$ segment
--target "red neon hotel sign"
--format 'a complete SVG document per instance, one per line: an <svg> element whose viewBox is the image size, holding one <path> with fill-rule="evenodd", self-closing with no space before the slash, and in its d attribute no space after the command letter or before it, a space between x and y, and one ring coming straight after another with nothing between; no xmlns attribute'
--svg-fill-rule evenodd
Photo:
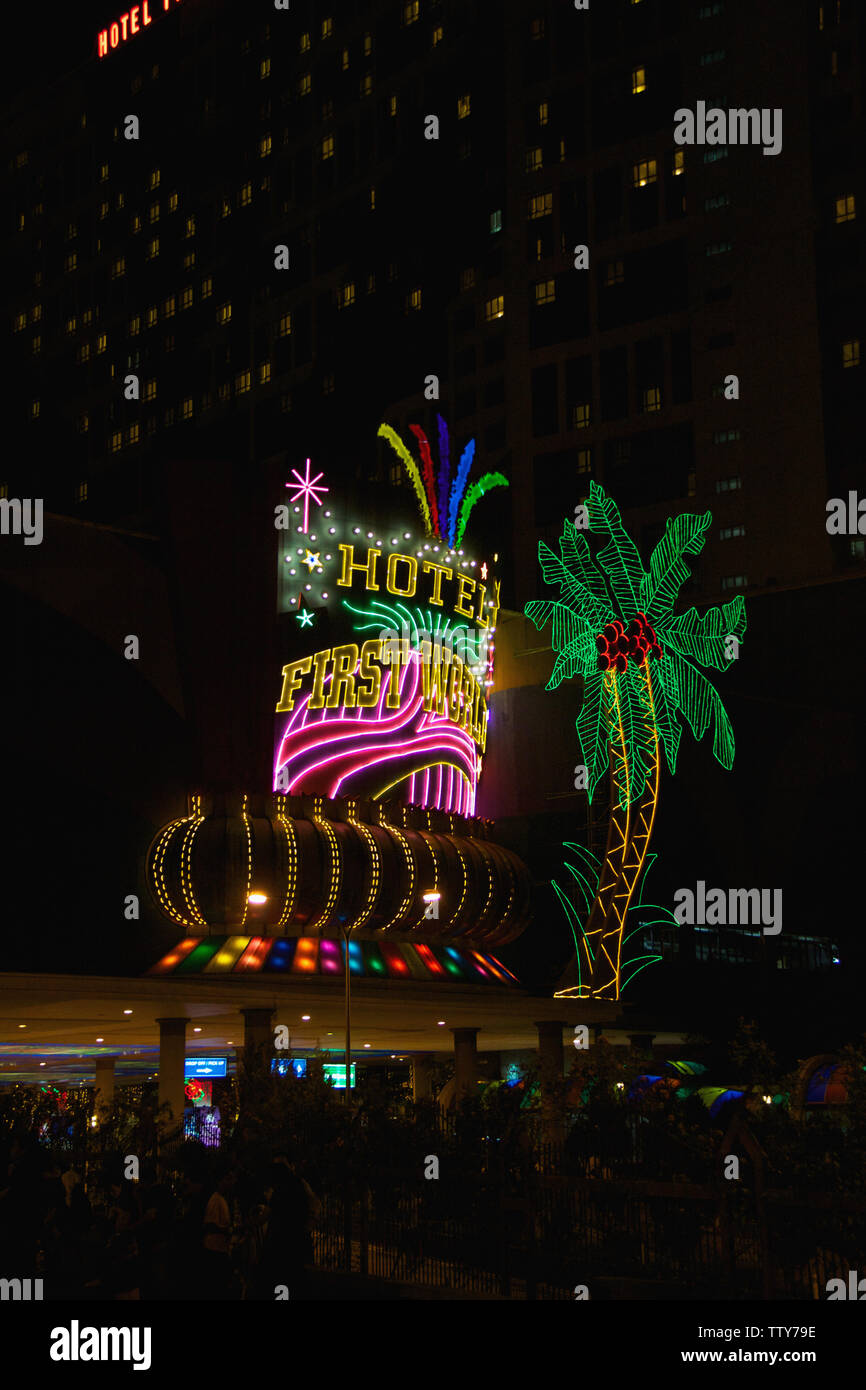
<svg viewBox="0 0 866 1390"><path fill-rule="evenodd" d="M108 26L100 31L97 36L97 53L99 58L103 57L153 22L149 0L143 0L142 4L133 7ZM174 4L178 4L181 0L162 0L162 9L167 12ZM154 8L158 5L158 0L153 0Z"/></svg>

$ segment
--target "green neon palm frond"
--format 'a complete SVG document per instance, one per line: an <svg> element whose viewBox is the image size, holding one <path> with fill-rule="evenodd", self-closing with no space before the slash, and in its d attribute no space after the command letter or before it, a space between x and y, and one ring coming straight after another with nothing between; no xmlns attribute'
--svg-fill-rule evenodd
<svg viewBox="0 0 866 1390"><path fill-rule="evenodd" d="M587 796L590 803L598 783L609 769L609 742L611 734L608 702L604 697L605 676L597 672L585 678L583 700L575 722L583 763L588 769Z"/></svg>
<svg viewBox="0 0 866 1390"><path fill-rule="evenodd" d="M427 496L419 470L415 461L404 443L397 434L389 425L381 424L376 434L386 439L403 463L414 489L425 526L427 536L432 534L432 520Z"/></svg>
<svg viewBox="0 0 866 1390"><path fill-rule="evenodd" d="M570 642L557 653L556 660L546 689L555 689L563 680L581 676L585 678L596 673L597 663L597 651L593 635L583 633Z"/></svg>
<svg viewBox="0 0 866 1390"><path fill-rule="evenodd" d="M682 732L682 728L677 717L678 689L674 674L668 682L668 663L663 660L659 662L652 662L646 672L646 679L650 684L644 684L643 697L655 725L670 773L675 774L677 756Z"/></svg>
<svg viewBox="0 0 866 1390"><path fill-rule="evenodd" d="M625 528L618 507L599 484L592 482L587 507L591 531L609 535L609 542L598 556L598 562L609 578L610 587L623 618L628 620L641 609L640 594L644 571L637 547Z"/></svg>
<svg viewBox="0 0 866 1390"><path fill-rule="evenodd" d="M714 731L713 752L718 761L729 771L734 762L735 742L729 717L715 688L695 666L677 653L667 649L662 664L671 663L679 690L679 706L696 739L700 740L712 721Z"/></svg>
<svg viewBox="0 0 866 1390"><path fill-rule="evenodd" d="M640 799L655 762L655 726L646 699L644 680L639 668L631 662L626 671L615 678L619 697L619 711L628 759L628 787L623 781L619 787L619 805L624 809Z"/></svg>
<svg viewBox="0 0 866 1390"><path fill-rule="evenodd" d="M582 637L594 638L596 630L588 620L568 606L552 600L535 600L526 604L524 611L540 631L552 620L552 648L556 651L562 650ZM550 684L547 688L556 688Z"/></svg>
<svg viewBox="0 0 866 1390"><path fill-rule="evenodd" d="M682 585L689 577L689 570L683 559L684 554L697 555L704 547L707 530L713 518L708 510L703 516L685 513L667 521L664 534L656 545L650 558L649 569L641 584L641 607L653 620L671 612Z"/></svg>
<svg viewBox="0 0 866 1390"><path fill-rule="evenodd" d="M563 524L563 532L559 542L562 560L568 572L598 600L609 608L610 602L606 584L604 577L594 562L586 537L572 522L566 519Z"/></svg>
<svg viewBox="0 0 866 1390"><path fill-rule="evenodd" d="M472 510L476 504L484 495L495 487L503 486L509 487L508 481L501 472L488 472L470 486L467 492L460 509L459 518L454 545L460 546Z"/></svg>
<svg viewBox="0 0 866 1390"><path fill-rule="evenodd" d="M593 626L597 633L614 615L610 600L598 598L580 578L572 573L544 542L540 542L538 552L542 575L546 583L559 585L561 597L566 604Z"/></svg>
<svg viewBox="0 0 866 1390"><path fill-rule="evenodd" d="M710 608L701 619L695 607L680 615L672 615L654 623L657 635L664 646L703 665L726 671L732 663L725 650L727 637L734 636L741 642L747 626L744 598L738 594L734 599L720 607Z"/></svg>

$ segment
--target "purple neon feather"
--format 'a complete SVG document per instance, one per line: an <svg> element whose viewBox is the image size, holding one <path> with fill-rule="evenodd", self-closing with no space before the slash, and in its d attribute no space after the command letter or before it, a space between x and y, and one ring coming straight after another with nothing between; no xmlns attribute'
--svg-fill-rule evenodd
<svg viewBox="0 0 866 1390"><path fill-rule="evenodd" d="M471 439L467 444L462 454L450 496L448 522L448 543L453 548L455 544L454 537L456 529L458 509L464 494L475 451L475 440Z"/></svg>
<svg viewBox="0 0 866 1390"><path fill-rule="evenodd" d="M445 530L445 520L447 511L448 493L448 488L450 477L450 445L447 425L442 416L437 414L439 446L440 464L438 479L438 505L440 521L440 533Z"/></svg>

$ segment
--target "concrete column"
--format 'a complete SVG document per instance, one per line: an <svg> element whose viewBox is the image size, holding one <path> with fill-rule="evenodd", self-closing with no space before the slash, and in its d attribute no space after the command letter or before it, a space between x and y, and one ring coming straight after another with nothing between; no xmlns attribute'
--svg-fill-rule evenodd
<svg viewBox="0 0 866 1390"><path fill-rule="evenodd" d="M240 1009L244 1020L244 1045L243 1060L245 1068L261 1066L266 1069L274 1052L273 1008L252 1007Z"/></svg>
<svg viewBox="0 0 866 1390"><path fill-rule="evenodd" d="M433 1060L430 1054L420 1054L412 1057L412 1089L414 1101L430 1099L432 1091L432 1076Z"/></svg>
<svg viewBox="0 0 866 1390"><path fill-rule="evenodd" d="M94 1110L98 1115L100 1111L109 1109L113 1099L115 1084L115 1070L116 1056L97 1057L95 1071L95 1083Z"/></svg>
<svg viewBox="0 0 866 1390"><path fill-rule="evenodd" d="M156 1020L160 1028L159 1079L158 1101L160 1106L168 1101L171 1111L170 1125L174 1128L182 1126L185 1101L184 1090L184 1065L187 1018L160 1018Z"/></svg>
<svg viewBox="0 0 866 1390"><path fill-rule="evenodd" d="M565 1025L562 1021L544 1020L535 1023L538 1039L539 1078L541 1094L542 1123L545 1142L552 1143L559 1142L562 1137L562 1102L564 1069L563 1048L563 1029Z"/></svg>
<svg viewBox="0 0 866 1390"><path fill-rule="evenodd" d="M476 1043L478 1028L467 1027L451 1029L454 1039L455 1071L455 1100L459 1102L462 1098L475 1094L478 1075L477 1047Z"/></svg>

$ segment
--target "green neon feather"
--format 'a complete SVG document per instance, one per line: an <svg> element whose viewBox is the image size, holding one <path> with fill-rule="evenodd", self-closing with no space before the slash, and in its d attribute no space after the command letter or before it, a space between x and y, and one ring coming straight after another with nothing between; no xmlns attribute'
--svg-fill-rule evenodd
<svg viewBox="0 0 866 1390"><path fill-rule="evenodd" d="M508 480L499 472L492 472L484 475L469 488L462 504L456 533L455 546L459 547L466 529L470 513L477 502L491 489L498 486L509 486Z"/></svg>

